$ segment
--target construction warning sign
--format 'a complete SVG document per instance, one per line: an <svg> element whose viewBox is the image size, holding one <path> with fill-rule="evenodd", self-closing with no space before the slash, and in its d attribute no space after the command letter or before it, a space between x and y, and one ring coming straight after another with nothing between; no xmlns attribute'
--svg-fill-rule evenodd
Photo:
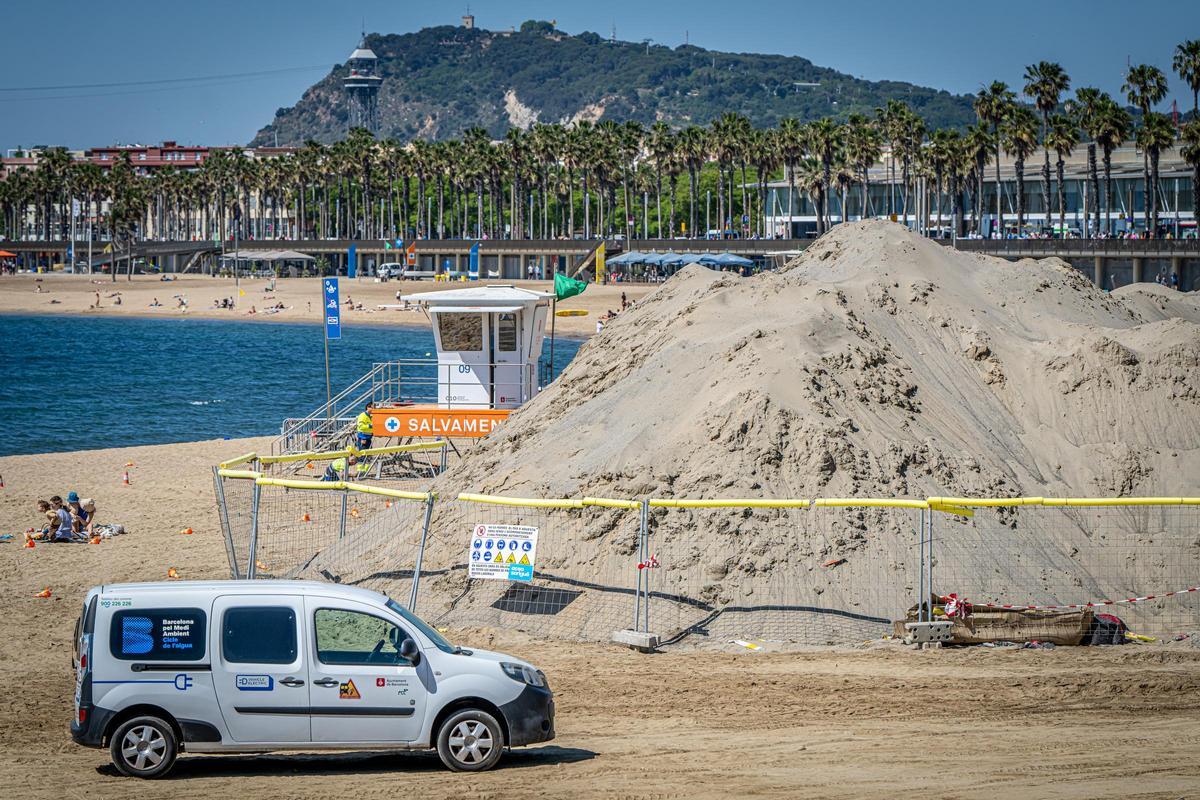
<svg viewBox="0 0 1200 800"><path fill-rule="evenodd" d="M469 549L469 578L494 579L528 582L532 580L536 559L538 528L533 526L480 524L472 527Z"/></svg>

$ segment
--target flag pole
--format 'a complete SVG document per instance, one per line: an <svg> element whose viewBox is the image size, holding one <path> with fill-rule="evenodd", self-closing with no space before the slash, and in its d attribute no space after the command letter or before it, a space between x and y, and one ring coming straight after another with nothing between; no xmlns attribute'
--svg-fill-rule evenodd
<svg viewBox="0 0 1200 800"><path fill-rule="evenodd" d="M552 299L551 335L550 362L550 372L547 383L548 384L552 382L554 378L555 333L557 291Z"/></svg>

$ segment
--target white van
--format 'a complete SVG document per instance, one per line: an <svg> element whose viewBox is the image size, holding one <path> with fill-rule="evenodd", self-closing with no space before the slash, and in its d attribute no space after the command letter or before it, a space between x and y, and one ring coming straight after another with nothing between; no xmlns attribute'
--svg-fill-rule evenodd
<svg viewBox="0 0 1200 800"><path fill-rule="evenodd" d="M444 764L454 771L481 771L495 766L504 749L546 741L554 737L554 702L543 672L523 661L498 653L456 647L427 624L387 596L368 590L318 582L272 580L152 583L103 585L89 590L76 631L76 688L72 738L80 745L109 748L114 765L125 775L153 779L167 774L181 751L199 753L331 749L436 749Z"/></svg>

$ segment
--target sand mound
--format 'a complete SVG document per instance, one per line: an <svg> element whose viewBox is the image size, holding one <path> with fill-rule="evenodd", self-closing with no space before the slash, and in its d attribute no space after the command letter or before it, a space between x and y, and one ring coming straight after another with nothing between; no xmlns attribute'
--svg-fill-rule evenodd
<svg viewBox="0 0 1200 800"><path fill-rule="evenodd" d="M849 495L1178 493L1191 488L1200 455L1200 308L1195 299L1153 286L1108 294L1059 260L1013 262L954 251L887 223L841 225L779 273L744 279L692 265L618 319L584 347L560 379L447 475L443 485L514 494L572 495L781 496Z"/></svg>
<svg viewBox="0 0 1200 800"><path fill-rule="evenodd" d="M518 496L803 497L1191 494L1200 461L1200 328L1195 301L1149 289L1106 294L1061 260L1008 262L954 251L887 222L841 225L781 271L745 279L692 265L622 315L582 348L562 376L437 482L443 497L465 490ZM656 577L673 598L656 628L685 628L726 607L800 608L843 615L832 623L806 627L797 638L824 642L849 619L880 621L916 597L913 520L909 512L654 512L655 549L666 566ZM491 520L543 525L546 547L539 554L539 572L574 587L569 606L534 612L561 625L557 632L598 638L627 625L630 600L615 590L631 586L637 515L591 512L570 521L478 515L469 521L438 514L433 561L461 564L467 523ZM999 591L1043 590L1045 596L1073 603L1116 588L1106 581L1126 569L1101 553L1089 573L1078 554L1093 546L1083 526L1064 520L1059 529L1036 532L1046 551L1006 575ZM453 622L528 624L520 606L451 570L428 587ZM978 589L996 578L995 550L955 553L954 588Z"/></svg>

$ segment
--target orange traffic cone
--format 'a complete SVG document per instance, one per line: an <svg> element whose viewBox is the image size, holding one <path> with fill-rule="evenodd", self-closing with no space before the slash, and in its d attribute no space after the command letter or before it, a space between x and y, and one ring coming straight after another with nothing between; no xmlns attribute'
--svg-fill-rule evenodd
<svg viewBox="0 0 1200 800"><path fill-rule="evenodd" d="M170 579L175 579L179 578L178 572L175 567L170 567L167 571L167 577Z"/></svg>
<svg viewBox="0 0 1200 800"><path fill-rule="evenodd" d="M310 522L311 518L309 514L305 513L302 517L301 521L304 522Z"/></svg>
<svg viewBox="0 0 1200 800"><path fill-rule="evenodd" d="M122 483L127 486L130 485L130 478L128 469L126 469L123 474L123 478Z"/></svg>
<svg viewBox="0 0 1200 800"><path fill-rule="evenodd" d="M392 506L392 501L390 500L385 500L385 508L391 508Z"/></svg>
<svg viewBox="0 0 1200 800"><path fill-rule="evenodd" d="M43 598L43 599L52 597L52 593L50 587L45 587L42 591L35 594L34 597L37 598Z"/></svg>
<svg viewBox="0 0 1200 800"><path fill-rule="evenodd" d="M89 541L90 544L96 545L101 544L101 537L97 536L93 536Z"/></svg>
<svg viewBox="0 0 1200 800"><path fill-rule="evenodd" d="M125 467L131 467L135 466L134 462L130 461L125 464Z"/></svg>
<svg viewBox="0 0 1200 800"><path fill-rule="evenodd" d="M188 535L192 535L193 533L193 529L189 527L190 528L181 529L180 534Z"/></svg>
<svg viewBox="0 0 1200 800"><path fill-rule="evenodd" d="M359 517L359 513L358 509L355 507L351 509L350 514L351 517L355 518Z"/></svg>
<svg viewBox="0 0 1200 800"><path fill-rule="evenodd" d="M32 549L36 547L35 541L31 538L27 538L23 547L27 548Z"/></svg>
<svg viewBox="0 0 1200 800"><path fill-rule="evenodd" d="M314 464L310 461L306 463L306 468L310 470L314 469ZM2 487L2 483L0 483L0 487Z"/></svg>

